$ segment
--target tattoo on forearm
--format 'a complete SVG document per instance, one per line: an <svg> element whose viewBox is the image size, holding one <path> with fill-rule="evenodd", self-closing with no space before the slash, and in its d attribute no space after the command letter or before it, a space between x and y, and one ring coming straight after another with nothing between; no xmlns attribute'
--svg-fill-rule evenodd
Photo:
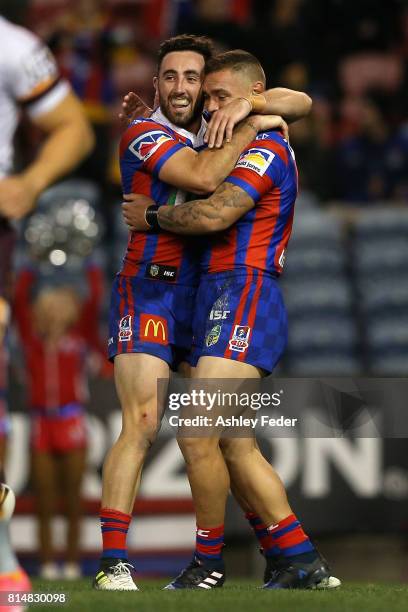
<svg viewBox="0 0 408 612"><path fill-rule="evenodd" d="M211 197L205 200L196 200L176 206L160 208L158 217L161 228L175 233L188 234L197 234L217 231L218 225L227 227L252 208L253 202L243 190L236 186L229 183L223 183Z"/></svg>
<svg viewBox="0 0 408 612"><path fill-rule="evenodd" d="M246 120L246 125L247 125L252 128L255 132L256 134L258 133L258 129L253 122L249 119Z"/></svg>

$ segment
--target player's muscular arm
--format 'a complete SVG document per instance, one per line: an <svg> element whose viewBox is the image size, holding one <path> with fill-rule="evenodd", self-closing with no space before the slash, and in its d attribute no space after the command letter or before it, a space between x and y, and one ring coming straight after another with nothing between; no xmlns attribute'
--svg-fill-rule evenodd
<svg viewBox="0 0 408 612"><path fill-rule="evenodd" d="M157 219L159 226L164 230L179 234L191 235L209 234L227 229L241 217L255 206L254 200L241 188L230 183L224 183L207 199L191 201L177 206L159 206ZM154 204L151 199L144 196L132 197L132 202L122 205L124 217L130 229L142 231L150 228L145 219L145 213L148 207Z"/></svg>
<svg viewBox="0 0 408 612"><path fill-rule="evenodd" d="M177 206L161 206L158 211L158 221L161 228L179 234L208 234L224 230L231 226L242 216L255 206L254 200L241 188L230 183L223 183L212 196L204 200L196 200Z"/></svg>
<svg viewBox="0 0 408 612"><path fill-rule="evenodd" d="M198 153L187 146L173 155L162 167L159 174L160 179L169 184L184 190L197 194L213 193L233 169L242 150L253 140L255 132L271 129L285 129L286 124L280 116L269 116L254 115L244 120L235 130L231 140L220 149L207 149Z"/></svg>
<svg viewBox="0 0 408 612"><path fill-rule="evenodd" d="M79 102L73 94L69 93L53 110L33 119L34 123L40 127L47 135L46 139L36 159L23 173L5 178L1 181L0 202L0 212L8 218L20 218L32 210L37 199L43 190L56 180L74 168L90 151L94 142L94 137L92 131Z"/></svg>
<svg viewBox="0 0 408 612"><path fill-rule="evenodd" d="M92 130L79 101L73 94L69 93L54 110L38 117L34 121L48 136L42 147L39 155L34 163L25 171L24 176L31 179L37 190L41 191L63 175L72 170L92 149L94 145L94 136Z"/></svg>
<svg viewBox="0 0 408 612"><path fill-rule="evenodd" d="M253 95L249 98L243 97L237 98L226 104L221 108L214 112L209 123L205 138L206 142L211 146L215 143L219 143L226 139L230 139L235 125L253 112L269 115L279 115L288 123L294 122L307 116L311 110L312 104L311 98L305 93L283 88L274 88L261 93ZM288 138L288 134L286 132L283 137Z"/></svg>
<svg viewBox="0 0 408 612"><path fill-rule="evenodd" d="M265 105L263 109L255 104L252 109L263 114L278 114L282 116L288 124L305 117L310 113L312 106L312 99L305 93L283 88L274 88L264 92L263 95L265 99Z"/></svg>

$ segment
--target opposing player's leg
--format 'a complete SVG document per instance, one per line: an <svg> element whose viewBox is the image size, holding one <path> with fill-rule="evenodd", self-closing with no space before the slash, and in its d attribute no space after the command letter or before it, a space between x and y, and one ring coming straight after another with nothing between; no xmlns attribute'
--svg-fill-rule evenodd
<svg viewBox="0 0 408 612"><path fill-rule="evenodd" d="M8 361L6 348L2 336L2 331L0 328L0 591L31 591L31 586L30 581L24 570L20 567L16 556L11 544L10 533L10 521L14 512L15 502L15 496L13 491L6 483L5 469L7 442L10 425L9 419L7 414L6 395ZM0 266L4 264L2 261Z"/></svg>
<svg viewBox="0 0 408 612"><path fill-rule="evenodd" d="M12 592L31 591L31 584L26 572L19 565L18 561L11 544L9 525L14 511L15 503L15 497L11 488L4 483L5 478L4 469L4 461L6 453L6 436L1 434L1 427L2 423L0 421L0 444L2 455L2 461L0 464L0 474L1 478L0 483L0 591ZM16 612L20 612L23 609L19 606L6 608ZM1 610L4 607L0 606Z"/></svg>
<svg viewBox="0 0 408 612"><path fill-rule="evenodd" d="M154 441L160 425L161 417L157 392L157 379L167 379L169 375L169 366L165 361L152 355L139 353L129 353L115 356L115 383L122 410L122 427L119 437L109 452L104 462L101 518L103 549L100 569L95 580L95 588L110 590L136 590L129 569L126 539L141 472L146 455Z"/></svg>
<svg viewBox="0 0 408 612"><path fill-rule="evenodd" d="M14 552L12 549L9 534L9 523L14 511L15 503L15 497L11 488L4 483L0 483L0 576L16 571L18 568L18 562Z"/></svg>

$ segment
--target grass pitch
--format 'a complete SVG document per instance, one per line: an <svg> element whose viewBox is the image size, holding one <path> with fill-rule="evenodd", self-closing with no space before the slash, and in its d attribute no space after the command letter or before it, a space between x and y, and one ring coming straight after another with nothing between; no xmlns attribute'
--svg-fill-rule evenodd
<svg viewBox="0 0 408 612"><path fill-rule="evenodd" d="M36 611L83 612L216 612L376 612L405 612L408 608L408 585L374 584L346 584L340 590L326 591L261 591L257 582L242 580L230 580L223 588L210 591L161 591L162 587L168 582L161 580L138 580L140 591L132 593L113 593L91 590L91 581L83 579L71 582L63 581L49 582L41 580L33 580L34 592L66 593L68 602L62 605L34 605L29 608Z"/></svg>

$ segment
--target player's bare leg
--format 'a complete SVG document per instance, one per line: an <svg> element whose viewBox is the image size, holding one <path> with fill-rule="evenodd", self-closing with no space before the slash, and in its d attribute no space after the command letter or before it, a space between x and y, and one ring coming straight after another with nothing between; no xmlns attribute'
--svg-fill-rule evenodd
<svg viewBox="0 0 408 612"><path fill-rule="evenodd" d="M257 447L255 440L251 438L224 438L220 443L227 466L236 491L244 495L247 505L262 518L265 524L270 525L277 523L292 513L283 484L277 473L261 453Z"/></svg>
<svg viewBox="0 0 408 612"><path fill-rule="evenodd" d="M252 487L247 488L242 481L242 477L238 470L236 470L235 459L238 461L237 455L241 452L248 452L248 448L247 441L244 439L245 444L241 445L242 439L233 439L225 438L220 440L220 445L229 470L231 485L231 492L244 513L253 513L254 511L259 515L264 513L258 503L252 505L249 501L249 498L253 499L253 493L248 493ZM282 495L282 501L286 500L283 505L284 512L288 510L288 503L285 489L280 478L272 466L264 458L255 439L251 439L249 447L251 452L253 452L253 442L256 449L263 460L267 464L263 466L269 471L267 478L269 487L272 480L275 491L277 495ZM279 515L282 511L279 513L279 509L275 509L275 513Z"/></svg>
<svg viewBox="0 0 408 612"><path fill-rule="evenodd" d="M146 455L155 438L160 425L160 419L158 413L157 382L159 378L166 379L169 375L169 368L166 362L154 356L138 353L117 355L115 359L115 383L122 410L122 428L118 439L109 452L104 462L103 477L102 506L116 509L126 513L131 513L136 495L137 484Z"/></svg>
<svg viewBox="0 0 408 612"><path fill-rule="evenodd" d="M219 440L233 485L233 489L247 511L250 507L264 522L275 548L279 548L286 570L289 563L293 563L293 573L297 572L297 567L306 568L305 588L324 588L340 585L339 581L330 576L328 567L315 550L290 508L284 487L279 477L260 452L253 437ZM214 475L219 473L212 468L213 461L217 461L214 447L202 438L181 440L181 446L188 465L195 466L188 469L190 483L197 512L197 535L196 556L191 566L185 570L166 588L186 588L186 585L204 588L221 587L225 577L221 557L221 549L207 544L201 535L206 532L206 537L215 542L221 539L221 534L212 529L213 524L223 525L225 505L223 509L216 496L220 494L217 487L213 487ZM195 378L255 379L261 377L261 372L251 365L217 357L201 357L195 372ZM206 558L210 558L213 565L218 559L219 583L213 581L210 586L205 584L213 574L207 572L206 576L198 585L195 574L203 573L202 564L212 569ZM215 550L219 556L206 554ZM275 588L268 581L267 588ZM276 537L272 532L276 529Z"/></svg>
<svg viewBox="0 0 408 612"><path fill-rule="evenodd" d="M156 437L160 424L162 408L159 404L157 393L157 380L169 378L169 366L164 360L151 355L138 353L119 354L115 358L115 383L122 410L122 427L119 437L109 452L104 462L101 513L101 520L104 550L101 560L101 569L95 579L94 587L105 590L136 590L137 588L132 579L127 561L126 536L145 458Z"/></svg>
<svg viewBox="0 0 408 612"><path fill-rule="evenodd" d="M0 420L0 523L0 591L31 591L31 586L29 578L23 569L19 567L18 560L13 550L10 539L9 524L14 510L15 502L15 497L13 492L10 487L5 484L5 465L7 444L6 429L6 424L5 420ZM1 353L1 341L0 343L0 355Z"/></svg>
<svg viewBox="0 0 408 612"><path fill-rule="evenodd" d="M12 548L9 533L9 522L13 514L15 503L15 497L13 491L5 484L0 482L0 592L31 591L31 583L25 571L18 565L18 561ZM0 464L0 473L4 470Z"/></svg>
<svg viewBox="0 0 408 612"><path fill-rule="evenodd" d="M174 581L167 585L166 589L191 588L202 588L206 589L220 587L225 579L225 573L222 555L225 509L230 483L229 473L219 443L219 432L214 431L212 436L188 438L179 438L178 442L184 457L185 461L196 512L197 526L195 555L191 564ZM218 363L212 368L206 367L208 358L200 358L193 377L198 379L205 378L259 378L260 374L256 369L250 366L245 366L245 371L238 374L233 369L228 367L229 362L223 359L215 359ZM210 357L209 366L214 361ZM225 365L227 369L219 369Z"/></svg>
<svg viewBox="0 0 408 612"><path fill-rule="evenodd" d="M65 564L63 570L63 577L66 579L72 579L79 578L81 574L79 563L80 526L83 513L81 495L81 487L86 465L86 449L82 448L69 451L62 456L60 465L61 471L61 479L64 489L65 504L67 525L66 538L66 547Z"/></svg>
<svg viewBox="0 0 408 612"><path fill-rule="evenodd" d="M39 553L41 565L41 574L43 578L56 579L59 577L59 572L55 562L55 554L52 537L51 523L56 513L56 504L58 493L58 469L57 460L52 454L47 452L33 451L31 467L32 471L32 481L36 499L36 503L38 526Z"/></svg>
<svg viewBox="0 0 408 612"><path fill-rule="evenodd" d="M196 509L198 525L222 525L224 518L226 496L221 495L230 480L223 474L228 469L234 487L260 515L267 524L273 524L292 513L291 509L287 501L286 492L280 479L272 467L261 454L253 438L232 438L224 440L221 446L228 461L226 465L220 449L211 438L193 438L179 441L186 461ZM195 378L254 379L262 377L259 370L252 365L216 357L201 357L195 372ZM221 482L214 493L214 473L221 474Z"/></svg>
<svg viewBox="0 0 408 612"><path fill-rule="evenodd" d="M219 445L219 437L209 437L207 438L185 438L179 440L179 445L185 459L187 472L194 501L197 525L209 528L218 527L224 523L225 507L230 485L230 481L227 467Z"/></svg>
<svg viewBox="0 0 408 612"><path fill-rule="evenodd" d="M226 501L230 486L230 478L219 444L219 438L215 436L206 438L199 438L201 443L197 444L197 438L179 438L178 443L186 463L186 468L195 505L197 524L212 527L218 527L224 519ZM186 378L197 377L197 368L191 367L188 363L183 362L179 365L178 372ZM217 474L216 482L207 471L209 460L211 462L213 474ZM197 491L195 487L196 482L201 483ZM208 491L210 495L206 497L204 490Z"/></svg>

